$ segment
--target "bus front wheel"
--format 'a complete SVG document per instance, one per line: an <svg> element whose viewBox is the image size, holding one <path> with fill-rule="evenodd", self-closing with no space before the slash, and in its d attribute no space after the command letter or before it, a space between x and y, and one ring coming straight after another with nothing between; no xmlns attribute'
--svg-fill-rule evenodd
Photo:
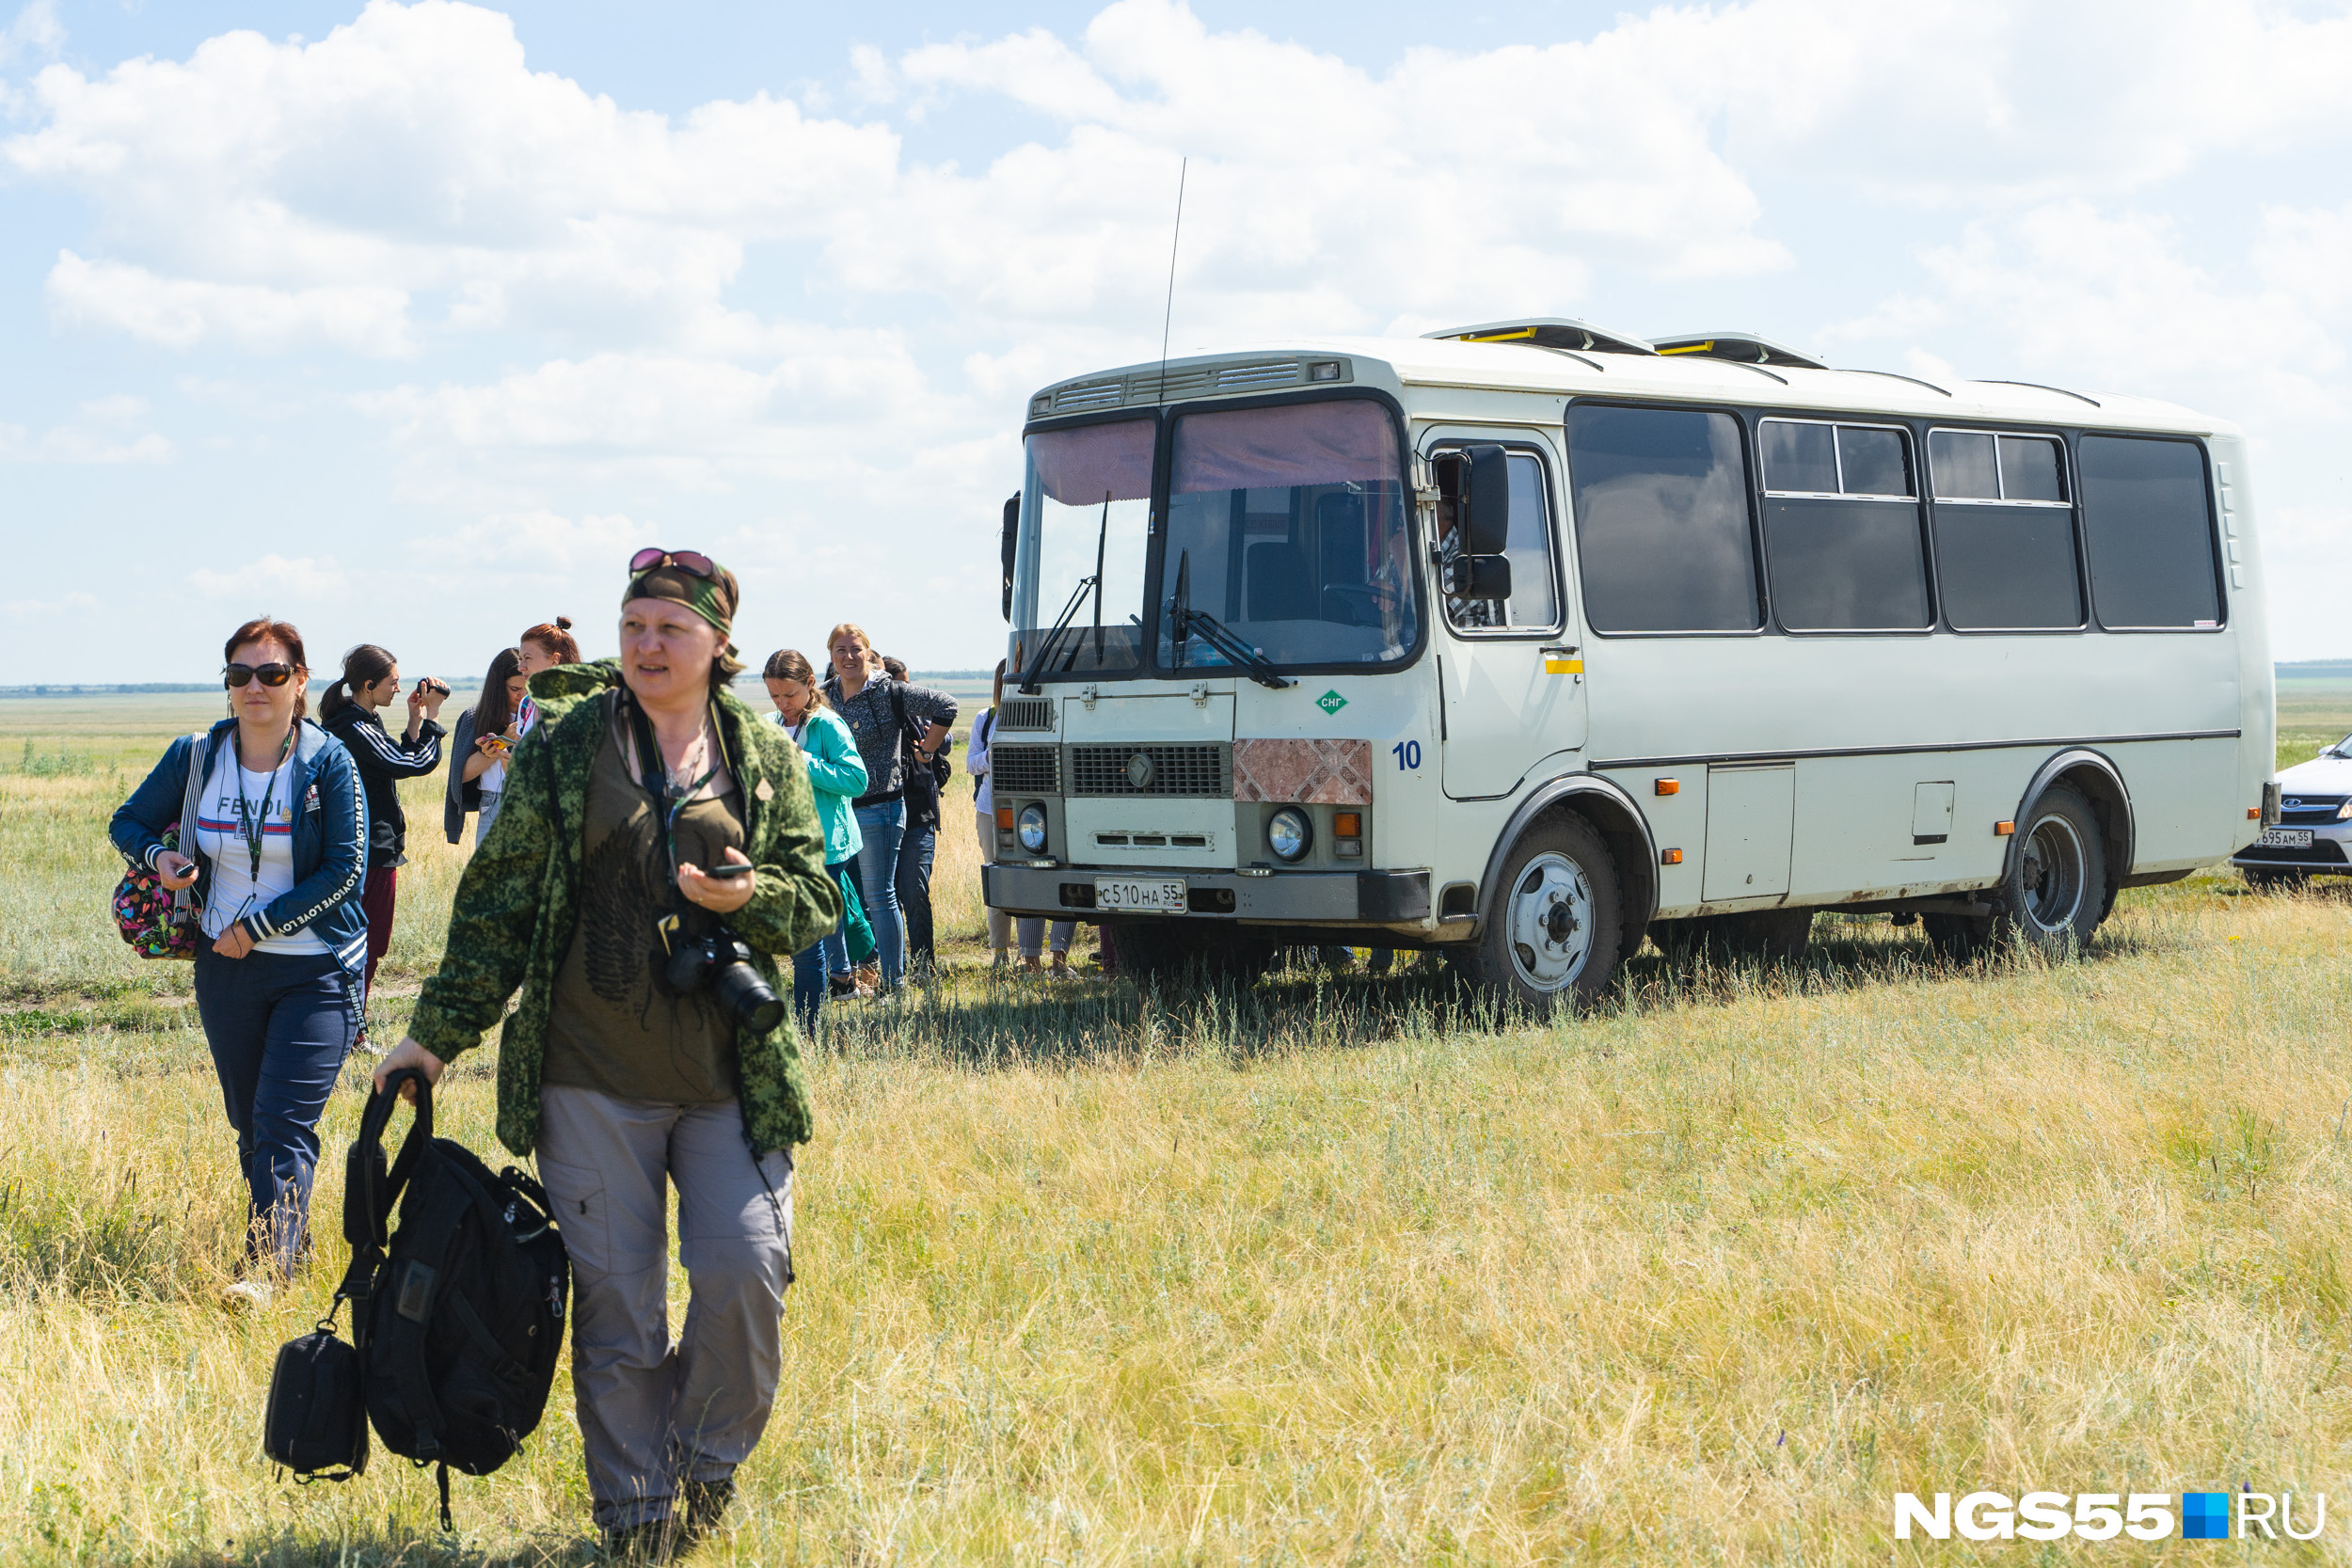
<svg viewBox="0 0 2352 1568"><path fill-rule="evenodd" d="M1580 1009L1592 1004L1608 986L1617 967L1621 936L1621 895L1613 862L1599 833L1580 816L1563 813L1533 827L1513 846L1498 883L1498 897L1480 940L1457 955L1457 966L1480 988L1545 1014L1562 1005Z"/></svg>

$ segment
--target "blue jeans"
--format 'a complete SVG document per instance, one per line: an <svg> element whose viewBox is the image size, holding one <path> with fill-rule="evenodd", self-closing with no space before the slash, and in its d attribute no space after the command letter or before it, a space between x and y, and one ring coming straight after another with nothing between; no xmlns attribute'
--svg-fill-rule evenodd
<svg viewBox="0 0 2352 1568"><path fill-rule="evenodd" d="M200 944L195 960L195 995L249 1190L247 1259L268 1259L282 1272L291 1275L308 1249L307 1210L320 1148L318 1124L358 1024L355 987L330 954L289 955L255 952L233 961L216 954L209 942Z"/></svg>
<svg viewBox="0 0 2352 1568"><path fill-rule="evenodd" d="M901 841L894 880L907 933L908 959L924 967L936 966L930 889L931 873L936 848L937 826L909 826Z"/></svg>
<svg viewBox="0 0 2352 1568"><path fill-rule="evenodd" d="M848 974L850 969L844 927L838 924L834 931L794 956L793 996L794 1010L803 1035L813 1037L822 1003L827 996L831 975ZM836 863L826 867L828 879L836 879L845 863Z"/></svg>
<svg viewBox="0 0 2352 1568"><path fill-rule="evenodd" d="M902 980L906 962L906 930L895 885L907 810L901 799L853 809L865 843L857 857L859 891L876 937L882 990L895 990Z"/></svg>

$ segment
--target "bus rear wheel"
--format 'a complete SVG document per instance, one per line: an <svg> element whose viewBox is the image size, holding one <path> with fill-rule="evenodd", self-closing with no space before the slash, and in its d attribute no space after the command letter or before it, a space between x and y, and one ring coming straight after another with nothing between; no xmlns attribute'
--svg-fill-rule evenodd
<svg viewBox="0 0 2352 1568"><path fill-rule="evenodd" d="M1964 962L1986 951L2015 944L2053 958L2085 949L2108 908L2104 838L2097 817L2087 800L2073 786L2059 784L2042 792L2020 824L2018 851L2002 882L1992 891L2003 912L1988 916L1925 914L1921 923L1934 947L1947 958Z"/></svg>
<svg viewBox="0 0 2352 1568"><path fill-rule="evenodd" d="M1478 942L1455 952L1457 967L1479 988L1545 1015L1563 1006L1581 1010L1597 1000L1613 979L1618 963L1621 934L1621 895L1613 861L1598 832L1580 816L1563 813L1529 829L1511 848L1500 879L1498 901Z"/></svg>

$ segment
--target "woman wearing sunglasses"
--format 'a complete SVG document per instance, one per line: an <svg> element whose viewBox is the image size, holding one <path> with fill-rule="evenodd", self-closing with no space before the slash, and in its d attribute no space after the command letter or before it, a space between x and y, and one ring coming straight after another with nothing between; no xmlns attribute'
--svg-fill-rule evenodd
<svg viewBox="0 0 2352 1568"><path fill-rule="evenodd" d="M236 629L223 651L231 716L201 735L180 737L112 820L109 837L128 859L153 871L166 888L202 910L193 987L249 1189L246 1274L225 1292L232 1308L264 1305L276 1281L291 1275L307 1252L307 1211L319 1148L318 1122L361 1017L368 937L361 901L370 848L365 797L343 744L305 718L308 673L300 633L285 623L258 618Z"/></svg>
<svg viewBox="0 0 2352 1568"><path fill-rule="evenodd" d="M655 549L635 556L621 605L618 659L542 670L532 681L541 718L509 762L499 824L469 860L456 892L441 967L422 987L409 1033L377 1069L376 1085L409 1068L437 1082L444 1066L499 1026L498 1134L516 1155L534 1155L569 1249L574 1286L572 1369L594 1520L616 1557L661 1560L717 1523L771 1411L782 1372L781 1309L790 1272L791 1150L811 1130L796 1029L779 992L779 961L830 932L842 915L805 766L790 739L733 694L735 578L699 552ZM668 1202L675 1187L691 1297L675 1342L667 1311Z"/></svg>

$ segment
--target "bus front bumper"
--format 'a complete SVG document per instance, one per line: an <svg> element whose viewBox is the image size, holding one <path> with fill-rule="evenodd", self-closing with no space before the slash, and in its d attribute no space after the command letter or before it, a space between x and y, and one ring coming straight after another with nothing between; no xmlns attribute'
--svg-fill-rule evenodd
<svg viewBox="0 0 2352 1568"><path fill-rule="evenodd" d="M1213 873L993 864L982 867L985 903L1012 913L1061 920L1096 918L1096 880L1181 880L1185 884L1186 916L1276 924L1397 925L1424 923L1431 911L1430 874L1426 869L1389 871L1277 872L1269 876ZM1174 917L1174 911L1121 911L1156 918Z"/></svg>

